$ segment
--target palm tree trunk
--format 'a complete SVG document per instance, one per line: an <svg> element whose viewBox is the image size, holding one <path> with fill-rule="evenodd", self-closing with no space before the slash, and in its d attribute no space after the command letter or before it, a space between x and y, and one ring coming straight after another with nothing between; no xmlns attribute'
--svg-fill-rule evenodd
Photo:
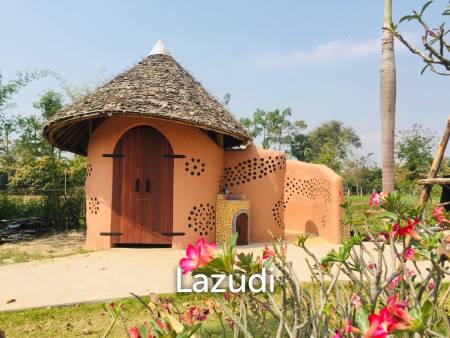
<svg viewBox="0 0 450 338"><path fill-rule="evenodd" d="M390 27L392 23L392 0L384 0L384 22L382 42L382 53L380 71L380 100L381 122L382 167L382 188L383 192L392 192L394 189L394 172L395 168L394 155L395 131L395 117L396 95L396 73L394 49L394 42Z"/></svg>

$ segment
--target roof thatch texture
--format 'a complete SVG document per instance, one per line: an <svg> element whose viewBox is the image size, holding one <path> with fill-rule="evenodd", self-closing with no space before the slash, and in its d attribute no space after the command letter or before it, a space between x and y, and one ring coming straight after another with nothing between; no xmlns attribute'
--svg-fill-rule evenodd
<svg viewBox="0 0 450 338"><path fill-rule="evenodd" d="M213 97L188 73L169 55L155 54L147 57L130 69L115 78L95 91L57 113L44 127L44 135L53 144L62 149L85 155L90 135L95 128L106 118L113 115L135 115L170 120L194 126L223 135L225 146L235 146L244 144L251 139L244 128L219 101Z"/></svg>

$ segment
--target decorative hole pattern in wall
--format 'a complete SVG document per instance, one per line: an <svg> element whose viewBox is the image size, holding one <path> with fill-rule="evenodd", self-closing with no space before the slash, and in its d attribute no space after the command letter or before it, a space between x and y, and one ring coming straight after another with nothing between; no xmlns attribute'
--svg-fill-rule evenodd
<svg viewBox="0 0 450 338"><path fill-rule="evenodd" d="M232 187L237 185L249 183L249 182L260 179L270 174L279 170L285 169L286 165L286 161L285 156L282 155L278 156L269 156L266 158L255 158L242 161L233 166L225 167L225 178L224 187Z"/></svg>
<svg viewBox="0 0 450 338"><path fill-rule="evenodd" d="M98 197L89 197L88 200L88 209L91 214L97 214L99 210L100 203L97 198Z"/></svg>
<svg viewBox="0 0 450 338"><path fill-rule="evenodd" d="M93 169L92 168L92 164L90 163L88 163L86 169L86 177L90 177L92 174Z"/></svg>
<svg viewBox="0 0 450 338"><path fill-rule="evenodd" d="M276 202L272 210L273 217L275 222L279 228L284 229L284 220L282 216L282 209L284 209L284 205L285 205L283 198L280 199L280 200Z"/></svg>
<svg viewBox="0 0 450 338"><path fill-rule="evenodd" d="M331 200L330 183L326 179L313 177L305 178L287 177L286 180L284 192L284 208L286 208L291 199L292 200L301 196L310 199L314 200L319 198L323 198L325 208L330 204ZM322 226L326 226L326 213L321 218L321 222Z"/></svg>
<svg viewBox="0 0 450 338"><path fill-rule="evenodd" d="M201 204L192 208L187 219L188 219L188 228L193 229L194 232L201 236L204 235L206 236L209 233L214 230L215 224L215 207L210 202L205 204Z"/></svg>
<svg viewBox="0 0 450 338"><path fill-rule="evenodd" d="M196 158L190 158L192 159L186 161L185 164L185 171L192 176L199 176L203 173L204 173L206 168L205 163L203 163L200 159Z"/></svg>
<svg viewBox="0 0 450 338"><path fill-rule="evenodd" d="M221 193L222 193L226 185L225 177L224 175L220 175L219 177L218 184L218 192Z"/></svg>

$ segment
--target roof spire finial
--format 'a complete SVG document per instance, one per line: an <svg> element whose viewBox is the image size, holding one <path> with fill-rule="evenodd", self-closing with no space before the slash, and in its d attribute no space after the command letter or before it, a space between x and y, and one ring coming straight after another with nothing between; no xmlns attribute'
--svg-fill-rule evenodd
<svg viewBox="0 0 450 338"><path fill-rule="evenodd" d="M170 55L170 53L169 51L165 46L161 39L158 39L153 48L149 54L149 55L162 54L166 55Z"/></svg>

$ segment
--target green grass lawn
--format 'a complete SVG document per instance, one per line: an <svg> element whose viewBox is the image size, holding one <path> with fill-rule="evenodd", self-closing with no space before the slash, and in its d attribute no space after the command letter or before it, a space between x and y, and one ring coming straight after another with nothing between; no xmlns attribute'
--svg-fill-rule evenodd
<svg viewBox="0 0 450 338"><path fill-rule="evenodd" d="M95 303L58 307L53 307L7 312L0 312L0 329L6 332L6 337L78 337L101 337L110 325L110 318L104 310L104 306L109 303L100 302L102 303ZM121 300L114 300L115 304L123 303L125 308L122 312L126 322L127 327L134 326L138 326L148 321L149 317L148 310L144 308L142 304L134 298L129 298ZM223 297L223 294L215 295L208 294L204 295L180 294L173 297L175 305L201 305L202 300L209 298ZM217 318L212 313L204 323L202 333L202 337L213 337L222 336L222 328ZM108 337L126 337L124 324L119 320ZM149 297L142 297L147 302ZM228 334L232 335L229 329Z"/></svg>
<svg viewBox="0 0 450 338"><path fill-rule="evenodd" d="M18 263L46 258L44 255L37 253L29 253L12 249L6 249L8 250L4 250L0 251L0 265L5 265L9 264Z"/></svg>
<svg viewBox="0 0 450 338"><path fill-rule="evenodd" d="M85 253L89 251L84 249L85 237L84 232L69 231L26 241L22 241L14 243L8 243L0 245L0 266L4 265L51 258L67 256Z"/></svg>
<svg viewBox="0 0 450 338"><path fill-rule="evenodd" d="M50 338L75 337L102 337L107 330L111 322L110 318L104 309L109 302L100 302L96 303L82 304L58 307L51 307L18 311L0 312L0 330L4 331L7 338L40 337ZM108 337L127 337L124 327L139 326L144 323L148 322L149 316L148 310L144 308L142 304L134 298L128 298L120 300L114 300L115 305L122 303L125 307L122 313L126 324L119 319ZM223 294L178 294L176 295L162 295L161 298L170 297L178 307L196 305L203 307L202 300L221 297L223 300ZM201 337L223 337L223 330L217 317L212 312L202 326ZM271 330L276 331L276 323L268 317L267 324ZM226 337L232 337L232 332L225 322L226 330ZM450 308L450 299L445 306L448 311ZM311 290L311 286L307 283L305 287ZM142 298L148 303L148 297ZM445 285L442 295L446 288Z"/></svg>

